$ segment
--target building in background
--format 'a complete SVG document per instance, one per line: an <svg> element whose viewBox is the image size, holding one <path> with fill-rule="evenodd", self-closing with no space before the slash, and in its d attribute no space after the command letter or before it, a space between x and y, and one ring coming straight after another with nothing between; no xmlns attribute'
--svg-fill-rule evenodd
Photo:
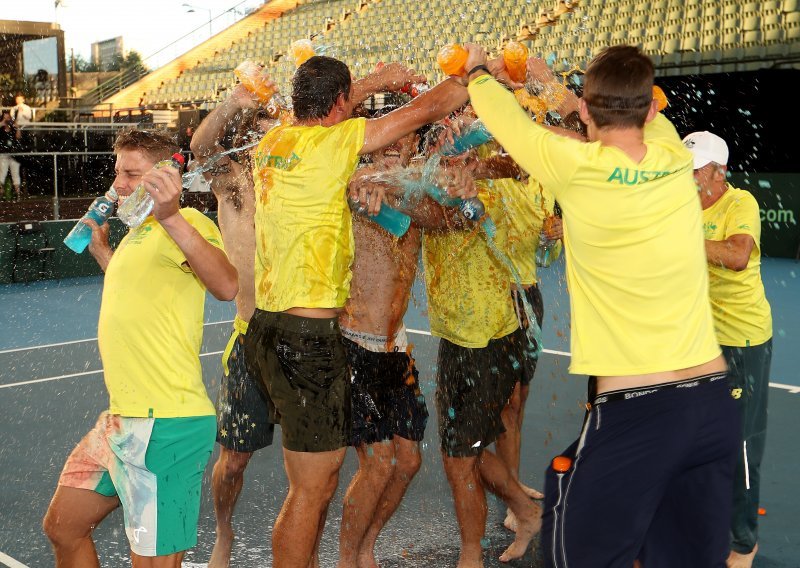
<svg viewBox="0 0 800 568"><path fill-rule="evenodd" d="M122 35L114 38L92 43L91 46L91 62L99 71L105 71L112 67L119 67L119 62L125 58L125 53Z"/></svg>

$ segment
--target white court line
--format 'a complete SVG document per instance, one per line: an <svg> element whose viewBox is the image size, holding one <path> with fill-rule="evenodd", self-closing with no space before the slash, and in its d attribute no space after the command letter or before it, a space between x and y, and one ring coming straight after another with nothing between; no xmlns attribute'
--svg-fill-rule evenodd
<svg viewBox="0 0 800 568"><path fill-rule="evenodd" d="M102 370L94 370L62 375L58 376L25 381L0 385L0 389L12 387L51 381L102 373L104 371ZM204 353L200 354L200 357L219 355L225 351L219 351Z"/></svg>
<svg viewBox="0 0 800 568"><path fill-rule="evenodd" d="M4 350L0 350L0 355L4 354L48 348L88 342L96 342L98 337L85 339L68 341L64 342L25 347ZM208 326L224 324L229 324L233 322L233 320L223 320L223 321L204 323L204 326Z"/></svg>
<svg viewBox="0 0 800 568"><path fill-rule="evenodd" d="M542 351L545 353L569 357L572 353L562 351L543 349ZM432 333L430 331L418 330L407 328L407 333L423 335L428 336L432 336Z"/></svg>
<svg viewBox="0 0 800 568"><path fill-rule="evenodd" d="M0 553L0 563L10 568L29 568L24 564L1 552Z"/></svg>
<svg viewBox="0 0 800 568"><path fill-rule="evenodd" d="M45 382L94 374L103 372L101 370L95 370L58 376L0 385L0 389L37 383ZM38 349L57 346L66 345L97 340L97 338L96 338L44 345L0 351L0 354ZM792 394L800 394L800 386L769 382L769 387L785 390ZM570 352L546 349L542 349L544 353L567 357L571 356ZM432 332L425 330L418 330L407 328L408 333L426 336L432 336ZM205 323L204 326L227 324L232 323L234 320L225 320L221 321ZM218 351L200 354L200 357L223 354L223 351Z"/></svg>

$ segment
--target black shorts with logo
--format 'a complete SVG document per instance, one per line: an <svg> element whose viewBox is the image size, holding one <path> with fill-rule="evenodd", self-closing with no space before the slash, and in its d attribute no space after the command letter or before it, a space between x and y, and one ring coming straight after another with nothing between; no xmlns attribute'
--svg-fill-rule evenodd
<svg viewBox="0 0 800 568"><path fill-rule="evenodd" d="M425 399L420 389L418 378L419 374L412 358L405 352L372 352L345 337L344 342L350 370L352 410L353 422L351 445L371 444L390 439L396 435L412 441L419 441L423 439L428 416Z"/></svg>
<svg viewBox="0 0 800 568"><path fill-rule="evenodd" d="M250 322L245 342L245 348L249 369L264 385L276 409L276 421L281 425L283 448L299 452L317 452L332 451L349 445L352 419L350 389L347 370L347 360L337 318L318 319L301 317L283 313L268 312L257 309Z"/></svg>

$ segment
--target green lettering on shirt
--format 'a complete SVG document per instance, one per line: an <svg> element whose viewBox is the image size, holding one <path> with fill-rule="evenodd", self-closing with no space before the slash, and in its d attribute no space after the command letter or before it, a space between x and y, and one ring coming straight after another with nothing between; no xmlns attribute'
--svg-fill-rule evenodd
<svg viewBox="0 0 800 568"><path fill-rule="evenodd" d="M668 171L634 170L636 169L616 167L607 180L607 182L615 182L629 186L642 184L674 173L679 170Z"/></svg>

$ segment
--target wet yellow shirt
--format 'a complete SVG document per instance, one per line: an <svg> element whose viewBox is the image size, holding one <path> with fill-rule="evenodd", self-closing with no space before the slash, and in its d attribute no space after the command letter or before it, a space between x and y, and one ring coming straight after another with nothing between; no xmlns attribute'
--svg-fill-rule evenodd
<svg viewBox="0 0 800 568"><path fill-rule="evenodd" d="M555 200L551 194L532 178L525 183L512 179L494 180L493 187L502 187L502 201L507 220L508 232L505 250L519 274L521 284L525 286L537 283L537 267L535 257L539 242L539 238L545 218L553 213ZM512 283L516 283L516 279L512 277Z"/></svg>
<svg viewBox="0 0 800 568"><path fill-rule="evenodd" d="M331 127L315 126L279 126L269 131L259 145L254 156L254 181L256 197L255 225L256 229L256 306L261 310L279 312L295 307L316 308L338 308L344 306L349 294L354 247L350 212L346 196L348 181L355 169L364 143L365 118L347 120Z"/></svg>
<svg viewBox="0 0 800 568"><path fill-rule="evenodd" d="M702 214L693 178L692 157L681 142L672 124L660 114L645 128L646 155L638 164L617 148L562 137L534 123L519 106L512 95L489 76L480 76L469 83L472 105L494 137L525 170L553 194L563 208L568 284L571 301L571 373L603 376L643 374L687 368L708 362L720 354L714 331L708 292L708 271L706 265L702 227Z"/></svg>
<svg viewBox="0 0 800 568"><path fill-rule="evenodd" d="M760 240L761 228L759 207L754 197L749 192L729 186L727 190L717 202L703 212L703 226L706 240L722 241L736 234L750 235L755 241L745 271L735 271L709 263L709 289L718 341L722 345L736 347L761 345L772 337L772 320L770 306L766 298L760 271Z"/></svg>
<svg viewBox="0 0 800 568"><path fill-rule="evenodd" d="M537 269L535 258L539 237L545 217L553 212L554 200L551 194L547 192L531 177L527 183L511 178L483 180L489 191L499 192L502 196L501 201L503 209L504 222L498 229L505 232L499 240L504 253L508 256L518 274L521 284L525 286L537 283ZM492 144L484 144L477 149L478 157L487 158L497 153L497 146ZM512 273L511 284L516 284L517 280Z"/></svg>
<svg viewBox="0 0 800 568"><path fill-rule="evenodd" d="M447 232L425 231L423 239L423 262L428 301L428 315L432 334L460 346L470 348L481 348L486 346L490 340L506 336L518 328L518 321L512 303L509 286L509 270L493 253L483 229L476 227L473 229ZM498 241L503 249L504 222L501 191L490 191L484 182L479 187L479 197L486 207L487 213L498 227Z"/></svg>
<svg viewBox="0 0 800 568"><path fill-rule="evenodd" d="M106 271L98 327L98 340L110 402L109 412L127 417L147 417L164 418L215 415L215 409L207 394L203 381L199 356L203 332L205 288L188 266L184 254L153 216L149 216L142 224L128 233L114 253ZM222 249L220 233L215 224L196 209L187 208L179 210L183 217L209 242Z"/></svg>

